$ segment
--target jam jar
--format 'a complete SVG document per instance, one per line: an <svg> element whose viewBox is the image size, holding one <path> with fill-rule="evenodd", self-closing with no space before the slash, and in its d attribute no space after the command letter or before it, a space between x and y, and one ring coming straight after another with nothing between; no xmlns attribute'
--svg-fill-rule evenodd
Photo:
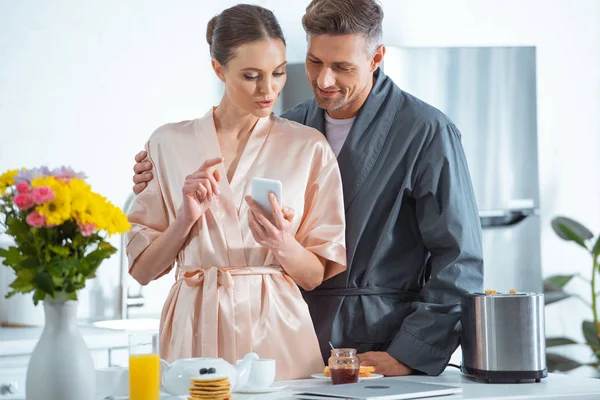
<svg viewBox="0 0 600 400"><path fill-rule="evenodd" d="M356 383L358 380L360 368L360 361L357 355L356 349L347 348L331 349L331 355L328 361L331 379L333 385L341 384Z"/></svg>

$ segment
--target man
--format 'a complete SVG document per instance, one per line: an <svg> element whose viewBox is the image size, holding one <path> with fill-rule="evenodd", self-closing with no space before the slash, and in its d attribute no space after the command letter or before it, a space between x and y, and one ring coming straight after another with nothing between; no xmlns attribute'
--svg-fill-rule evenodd
<svg viewBox="0 0 600 400"><path fill-rule="evenodd" d="M310 3L302 20L308 39L306 69L315 97L284 113L283 117L315 128L324 133L337 155L342 177L347 226L346 239L348 269L310 292L304 292L320 343L324 359L329 357L329 340L335 347L353 347L358 349L362 364L375 366L376 372L391 376L421 373L436 375L443 371L458 344L460 329L460 301L463 294L482 290L483 278L481 231L472 185L458 130L449 118L434 108L398 88L379 68L385 54L385 46L381 44L383 12L376 0L315 0ZM134 192L139 193L150 177L143 151L137 157Z"/></svg>

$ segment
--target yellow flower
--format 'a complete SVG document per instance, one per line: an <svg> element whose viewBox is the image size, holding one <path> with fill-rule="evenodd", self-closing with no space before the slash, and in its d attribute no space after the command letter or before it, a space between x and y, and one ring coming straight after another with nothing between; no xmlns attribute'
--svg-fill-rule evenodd
<svg viewBox="0 0 600 400"><path fill-rule="evenodd" d="M69 183L69 187L71 191L71 217L82 224L93 223L91 215L90 202L92 195L91 187L83 180L79 179L71 179Z"/></svg>
<svg viewBox="0 0 600 400"><path fill-rule="evenodd" d="M12 186L15 182L14 179L18 174L18 170L14 169L15 170L9 170L4 173L0 176L0 195L3 195L8 187Z"/></svg>
<svg viewBox="0 0 600 400"><path fill-rule="evenodd" d="M33 179L32 184L33 188L45 186L50 188L54 193L54 199L47 203L42 204L36 207L36 210L42 215L46 217L46 223L49 225L60 225L70 219L71 215L71 192L68 183L58 180L53 177L41 177Z"/></svg>
<svg viewBox="0 0 600 400"><path fill-rule="evenodd" d="M129 230L130 225L121 209L115 206L103 197L99 196L96 198L99 218L97 219L95 223L98 229L107 231L109 235L117 234L121 234Z"/></svg>
<svg viewBox="0 0 600 400"><path fill-rule="evenodd" d="M111 203L104 197L92 191L91 186L82 179L74 178L67 180L57 179L51 176L35 178L31 183L34 188L44 186L50 188L54 194L54 199L47 203L36 206L36 210L45 217L48 225L60 225L68 220L77 221L80 225L93 224L96 231L106 231L109 235L122 234L130 229L130 225L123 211Z"/></svg>
<svg viewBox="0 0 600 400"><path fill-rule="evenodd" d="M130 230L130 224L128 221L127 216L123 213L121 209L111 204L110 203L111 215L111 224L109 234L122 234Z"/></svg>
<svg viewBox="0 0 600 400"><path fill-rule="evenodd" d="M91 193L89 200L88 207L86 211L87 213L88 222L92 223L96 226L98 230L106 230L107 221L106 210L106 202L104 198L100 195L96 193Z"/></svg>

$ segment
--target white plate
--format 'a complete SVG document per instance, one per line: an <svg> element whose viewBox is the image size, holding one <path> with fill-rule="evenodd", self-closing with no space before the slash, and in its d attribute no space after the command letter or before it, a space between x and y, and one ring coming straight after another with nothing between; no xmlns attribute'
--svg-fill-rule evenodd
<svg viewBox="0 0 600 400"><path fill-rule="evenodd" d="M378 374L372 373L370 377L359 377L359 381L365 380L369 380L383 378L384 376L380 374ZM316 379L327 380L331 380L331 378L329 377L324 376L323 372L318 374L315 374L311 375L312 377Z"/></svg>
<svg viewBox="0 0 600 400"><path fill-rule="evenodd" d="M248 394L269 393L275 392L283 389L287 387L287 385L279 385L281 386L275 385L277 386L272 386L265 388L243 388L235 392L237 393Z"/></svg>

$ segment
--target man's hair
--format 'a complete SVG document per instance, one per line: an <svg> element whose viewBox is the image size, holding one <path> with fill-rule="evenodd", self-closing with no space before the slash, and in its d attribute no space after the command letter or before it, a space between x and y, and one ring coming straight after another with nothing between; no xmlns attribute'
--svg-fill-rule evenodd
<svg viewBox="0 0 600 400"><path fill-rule="evenodd" d="M373 51L382 43L382 31L383 11L377 0L314 0L306 7L306 12L302 19L304 29L308 35L336 35L359 34L365 37L367 41L369 51Z"/></svg>

